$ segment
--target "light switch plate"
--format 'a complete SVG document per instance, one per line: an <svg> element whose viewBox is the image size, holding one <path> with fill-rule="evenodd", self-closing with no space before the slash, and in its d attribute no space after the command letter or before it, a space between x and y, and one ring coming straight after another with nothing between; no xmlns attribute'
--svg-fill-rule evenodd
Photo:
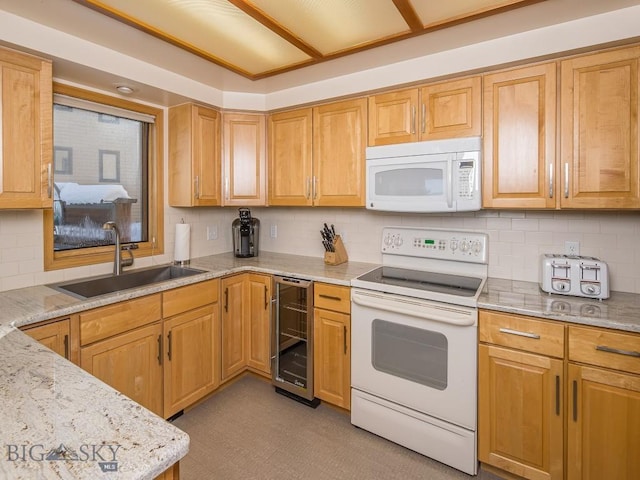
<svg viewBox="0 0 640 480"><path fill-rule="evenodd" d="M214 226L207 226L207 240L216 240L218 237L218 230L217 225L212 225Z"/></svg>

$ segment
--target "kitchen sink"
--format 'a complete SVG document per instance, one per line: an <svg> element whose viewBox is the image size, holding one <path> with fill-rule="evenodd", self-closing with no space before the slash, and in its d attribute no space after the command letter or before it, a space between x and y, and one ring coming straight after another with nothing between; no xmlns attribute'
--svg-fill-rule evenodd
<svg viewBox="0 0 640 480"><path fill-rule="evenodd" d="M205 273L205 271L196 269L171 265L152 267L122 273L121 275L113 275L94 277L77 280L68 281L46 285L51 288L83 299L120 291L154 284L174 279Z"/></svg>

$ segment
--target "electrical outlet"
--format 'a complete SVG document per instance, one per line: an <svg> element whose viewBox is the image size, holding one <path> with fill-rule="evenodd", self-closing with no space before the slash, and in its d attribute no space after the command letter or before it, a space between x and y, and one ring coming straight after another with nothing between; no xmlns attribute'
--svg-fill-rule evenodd
<svg viewBox="0 0 640 480"><path fill-rule="evenodd" d="M277 238L277 225L273 224L270 227L270 234L271 238Z"/></svg>
<svg viewBox="0 0 640 480"><path fill-rule="evenodd" d="M218 230L217 225L212 225L214 226L208 226L207 229L207 240L216 240L218 237Z"/></svg>
<svg viewBox="0 0 640 480"><path fill-rule="evenodd" d="M580 243L576 241L566 241L565 244L565 254L570 255L580 255Z"/></svg>

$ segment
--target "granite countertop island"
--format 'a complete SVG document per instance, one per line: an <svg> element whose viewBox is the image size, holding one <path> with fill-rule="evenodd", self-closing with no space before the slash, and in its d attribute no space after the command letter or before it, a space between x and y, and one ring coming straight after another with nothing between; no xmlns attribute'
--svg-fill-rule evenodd
<svg viewBox="0 0 640 480"><path fill-rule="evenodd" d="M189 443L188 435L14 328L7 325L0 327L0 350L2 354L0 365L0 438L3 447L0 462L0 478L9 480L60 479L109 479L113 480L136 479L154 479L187 454Z"/></svg>

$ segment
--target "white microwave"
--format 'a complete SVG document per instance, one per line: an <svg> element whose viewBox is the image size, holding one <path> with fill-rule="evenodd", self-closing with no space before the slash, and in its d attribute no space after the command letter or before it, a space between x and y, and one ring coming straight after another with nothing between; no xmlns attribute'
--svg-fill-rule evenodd
<svg viewBox="0 0 640 480"><path fill-rule="evenodd" d="M400 212L448 212L481 210L480 176L481 172L481 137L470 137L457 139L429 141L366 148L366 209Z"/></svg>

